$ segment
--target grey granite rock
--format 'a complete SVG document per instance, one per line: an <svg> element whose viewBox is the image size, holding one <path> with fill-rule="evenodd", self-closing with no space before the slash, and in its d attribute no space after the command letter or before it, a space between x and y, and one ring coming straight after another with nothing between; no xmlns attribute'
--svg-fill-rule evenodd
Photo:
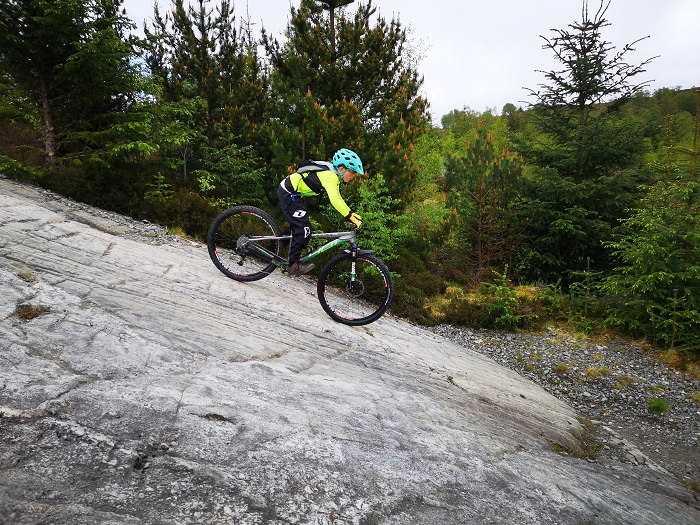
<svg viewBox="0 0 700 525"><path fill-rule="evenodd" d="M0 178L0 522L8 524L52 523L165 524L468 524L700 524L700 506L696 498L665 472L621 462L602 465L574 457L585 448L586 431L574 409L525 378L478 353L391 316L359 329L336 324L321 311L311 279L289 279L277 273L260 282L242 284L227 279L213 267L203 246L190 242L154 245L128 238L128 226L84 208L80 213L35 189Z"/></svg>

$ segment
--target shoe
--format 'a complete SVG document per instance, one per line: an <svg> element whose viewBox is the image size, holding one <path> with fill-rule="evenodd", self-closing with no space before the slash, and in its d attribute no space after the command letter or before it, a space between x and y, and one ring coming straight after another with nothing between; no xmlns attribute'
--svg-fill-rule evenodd
<svg viewBox="0 0 700 525"><path fill-rule="evenodd" d="M311 263L307 264L303 264L298 261L297 262L290 264L288 268L288 274L291 276L296 276L308 273L310 271L316 266Z"/></svg>

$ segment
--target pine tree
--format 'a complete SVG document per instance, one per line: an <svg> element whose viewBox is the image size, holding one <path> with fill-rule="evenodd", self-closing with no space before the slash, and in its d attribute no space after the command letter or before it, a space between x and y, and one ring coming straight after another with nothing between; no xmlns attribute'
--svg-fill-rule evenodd
<svg viewBox="0 0 700 525"><path fill-rule="evenodd" d="M446 183L449 193L447 204L453 211L453 225L458 244L464 249L462 258L477 283L488 276L486 271L509 263L511 256L518 250L522 228L518 226L518 184L523 168L522 157L505 149L500 151L495 147L493 138L484 128L480 119L475 140L468 144L464 154L456 155L448 154L445 165Z"/></svg>
<svg viewBox="0 0 700 525"><path fill-rule="evenodd" d="M377 11L370 0L352 15L344 7L352 2L319 2L302 0L300 7L292 10L292 16L287 31L288 41L283 46L263 34L263 40L272 64L272 83L277 105L273 110L275 152L278 170L293 164L301 157L329 158L339 147L347 147L359 153L368 171L382 172L394 197L401 199L410 194L416 179L417 170L411 155L414 141L424 131L426 123L426 103L418 93L421 83L416 71L406 64L403 54L407 34L399 21L379 18L373 26L371 20Z"/></svg>
<svg viewBox="0 0 700 525"><path fill-rule="evenodd" d="M253 125L252 118L256 117L259 123L264 118L261 114L260 107L264 89L259 66L253 45L245 39L247 34L236 31L233 5L227 0L222 0L216 12L208 7L208 0L198 0L196 4L185 7L184 0L174 0L172 10L163 17L155 6L153 31L146 27L145 55L149 70L163 88L161 102L202 99L201 113L192 124L204 130L206 143L209 147L215 147L218 139L235 128L240 135L247 135Z"/></svg>
<svg viewBox="0 0 700 525"><path fill-rule="evenodd" d="M356 0L316 0L325 10L329 11L330 31L331 55L331 60L335 61L336 57L336 42L335 19L335 10L346 6L354 2Z"/></svg>
<svg viewBox="0 0 700 525"><path fill-rule="evenodd" d="M256 168L258 151L264 150L265 136L263 126L268 114L265 84L255 45L250 38L250 31L236 30L233 4L228 0L222 0L216 10L210 9L206 0L198 0L196 4L185 7L184 0L174 0L172 10L162 17L156 5L154 15L154 29L146 28L146 38L143 45L148 66L162 90L159 103L162 108L172 104L172 111L188 110L184 120L185 129L177 131L180 140L169 142L179 150L180 168L186 180L190 172L195 173L200 190L214 193L218 202L231 202L230 193L236 188L244 192L234 198L260 199L262 175ZM163 121L160 126L165 134L172 130L171 122ZM163 151L163 155L172 157L176 151Z"/></svg>
<svg viewBox="0 0 700 525"><path fill-rule="evenodd" d="M133 26L127 17L119 11L122 0L10 0L0 3L0 62L4 70L13 80L15 85L34 101L37 107L43 139L46 164L53 166L59 156L107 146L111 140L110 131L115 122L135 101L140 79L130 60L133 56L132 48L124 34Z"/></svg>

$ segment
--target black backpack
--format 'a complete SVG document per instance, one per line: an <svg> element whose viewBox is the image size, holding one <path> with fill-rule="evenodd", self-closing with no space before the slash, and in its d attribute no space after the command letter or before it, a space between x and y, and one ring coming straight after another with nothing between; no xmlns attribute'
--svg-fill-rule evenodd
<svg viewBox="0 0 700 525"><path fill-rule="evenodd" d="M326 171L330 169L327 165L320 164L313 160L307 159L299 161L297 171L302 177L306 185L315 193L320 193L323 187L316 173L320 171Z"/></svg>
<svg viewBox="0 0 700 525"><path fill-rule="evenodd" d="M301 160L298 164L297 172L301 174L304 173L319 171L324 171L329 169L327 166L320 164L313 160L309 159L304 159L306 160Z"/></svg>

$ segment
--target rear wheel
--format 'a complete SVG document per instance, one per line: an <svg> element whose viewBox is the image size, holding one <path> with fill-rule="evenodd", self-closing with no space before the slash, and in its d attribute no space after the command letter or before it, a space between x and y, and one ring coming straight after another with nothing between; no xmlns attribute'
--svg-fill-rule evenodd
<svg viewBox="0 0 700 525"><path fill-rule="evenodd" d="M210 226L207 241L209 255L217 268L228 277L240 281L252 281L262 279L274 271L277 265L272 262L272 256L281 256L283 242L279 240L272 240L260 241L254 245L247 240L252 236L281 236L281 229L274 219L266 212L256 207L244 205L239 205L226 210L219 215Z"/></svg>
<svg viewBox="0 0 700 525"><path fill-rule="evenodd" d="M365 325L375 321L383 315L391 303L393 292L393 283L388 269L379 259L370 254L358 255L354 262L353 272L353 259L350 253L341 253L329 261L322 269L317 284L318 299L324 310L335 320L341 323L353 326Z"/></svg>

